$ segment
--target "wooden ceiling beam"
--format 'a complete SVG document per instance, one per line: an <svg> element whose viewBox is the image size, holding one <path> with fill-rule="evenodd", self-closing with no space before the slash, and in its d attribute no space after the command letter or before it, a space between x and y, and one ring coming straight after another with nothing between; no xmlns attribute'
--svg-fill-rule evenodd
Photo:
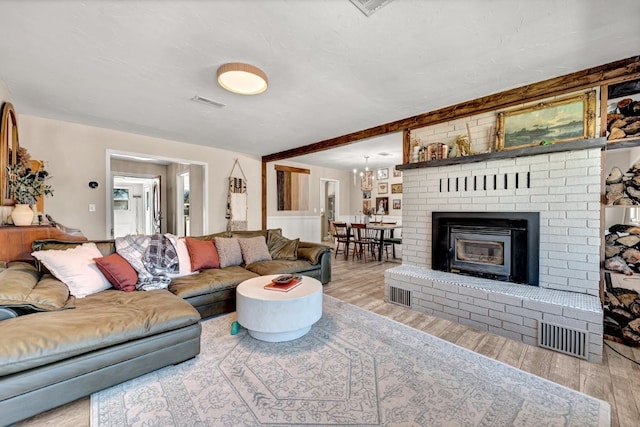
<svg viewBox="0 0 640 427"><path fill-rule="evenodd" d="M510 107L519 104L592 87L610 82L623 80L627 77L631 78L640 73L640 55L577 72L479 98L436 110L329 139L283 151L263 156L262 162L270 162L326 150L353 143L365 139L390 133L414 129L487 112Z"/></svg>

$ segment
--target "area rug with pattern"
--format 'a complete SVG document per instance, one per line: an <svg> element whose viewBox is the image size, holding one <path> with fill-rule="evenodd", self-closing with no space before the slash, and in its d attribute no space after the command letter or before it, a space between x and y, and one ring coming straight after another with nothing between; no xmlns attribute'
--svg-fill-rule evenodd
<svg viewBox="0 0 640 427"><path fill-rule="evenodd" d="M320 425L367 426L605 426L610 424L610 407L607 403L488 358L404 325L325 295L322 317L304 337L289 342L277 343L262 342L250 337L244 329L234 336L229 333L235 313L202 321L202 352L195 358L177 365L165 368L91 395L91 426L316 426Z"/></svg>

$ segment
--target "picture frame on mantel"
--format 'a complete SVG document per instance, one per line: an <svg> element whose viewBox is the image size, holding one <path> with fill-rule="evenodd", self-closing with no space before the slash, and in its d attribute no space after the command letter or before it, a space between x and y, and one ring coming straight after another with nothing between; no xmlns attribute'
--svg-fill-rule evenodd
<svg viewBox="0 0 640 427"><path fill-rule="evenodd" d="M508 150L595 138L596 104L595 90L582 94L576 95L498 113L496 128L496 140L495 151Z"/></svg>

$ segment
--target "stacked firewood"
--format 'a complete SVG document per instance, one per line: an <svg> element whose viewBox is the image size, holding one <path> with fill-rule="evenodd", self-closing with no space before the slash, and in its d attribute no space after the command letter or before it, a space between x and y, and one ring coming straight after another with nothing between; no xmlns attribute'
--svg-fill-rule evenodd
<svg viewBox="0 0 640 427"><path fill-rule="evenodd" d="M605 296L604 333L609 336L617 338L630 345L640 345L640 294L634 290L622 288L614 287L607 289Z"/></svg>
<svg viewBox="0 0 640 427"><path fill-rule="evenodd" d="M608 232L605 237L605 260L604 265L605 269L633 276L634 272L640 273L640 227L630 225L616 224L609 228Z"/></svg>
<svg viewBox="0 0 640 427"><path fill-rule="evenodd" d="M615 140L624 138L628 138L640 136L640 101L634 100L631 98L624 98L617 103L617 112L607 114L607 130L609 131L608 140Z"/></svg>
<svg viewBox="0 0 640 427"><path fill-rule="evenodd" d="M634 290L608 286L605 293L605 311L604 322L605 334L619 339L627 344L634 345L640 345L640 295ZM605 237L605 256L604 269L628 275L640 272L640 227L630 225L616 224L609 228L609 232Z"/></svg>
<svg viewBox="0 0 640 427"><path fill-rule="evenodd" d="M636 205L640 205L640 163L635 163L625 174L617 167L613 167L610 173L606 179L606 185L605 194L607 205L620 205L625 206Z"/></svg>

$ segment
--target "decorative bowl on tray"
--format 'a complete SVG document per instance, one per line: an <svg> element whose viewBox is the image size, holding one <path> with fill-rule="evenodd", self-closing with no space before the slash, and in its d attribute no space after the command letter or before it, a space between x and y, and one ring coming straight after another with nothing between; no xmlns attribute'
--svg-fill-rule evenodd
<svg viewBox="0 0 640 427"><path fill-rule="evenodd" d="M284 285L289 283L294 280L296 276L291 274L283 274L271 280L275 284Z"/></svg>

